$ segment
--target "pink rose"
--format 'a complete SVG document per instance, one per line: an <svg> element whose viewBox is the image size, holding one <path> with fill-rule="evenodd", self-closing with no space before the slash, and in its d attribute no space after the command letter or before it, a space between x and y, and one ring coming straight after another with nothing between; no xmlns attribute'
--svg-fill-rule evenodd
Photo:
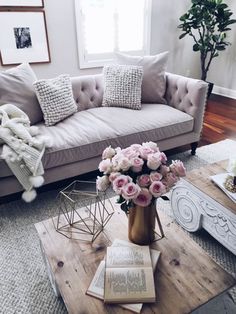
<svg viewBox="0 0 236 314"><path fill-rule="evenodd" d="M127 184L132 181L132 178L128 177L130 176L123 175L118 176L115 180L114 178L114 181L112 182L113 190L114 190L116 194L121 194L122 192L122 188Z"/></svg>
<svg viewBox="0 0 236 314"><path fill-rule="evenodd" d="M170 172L170 170L168 166L162 165L161 164L159 171L164 177L168 172Z"/></svg>
<svg viewBox="0 0 236 314"><path fill-rule="evenodd" d="M118 148L115 148L116 154L120 153L121 152L121 148L120 147L116 147Z"/></svg>
<svg viewBox="0 0 236 314"><path fill-rule="evenodd" d="M118 166L122 171L126 171L130 169L129 168L131 167L131 161L126 157L122 157L118 162Z"/></svg>
<svg viewBox="0 0 236 314"><path fill-rule="evenodd" d="M182 177L186 176L186 170L184 166L182 161L178 160L174 160L170 166L170 170L176 175L180 177Z"/></svg>
<svg viewBox="0 0 236 314"><path fill-rule="evenodd" d="M150 178L151 182L158 181L160 181L162 179L163 175L156 171L152 171L150 174Z"/></svg>
<svg viewBox="0 0 236 314"><path fill-rule="evenodd" d="M171 187L172 188L174 186L179 179L174 173L170 172L166 174L163 179L162 182L166 187L167 191L169 191Z"/></svg>
<svg viewBox="0 0 236 314"><path fill-rule="evenodd" d="M122 195L124 199L129 200L137 197L141 190L141 189L138 185L133 183L134 182L131 182L127 184L123 187L122 191Z"/></svg>
<svg viewBox="0 0 236 314"><path fill-rule="evenodd" d="M122 150L122 154L129 159L131 159L139 156L139 152L137 150L133 149L130 147L127 148Z"/></svg>
<svg viewBox="0 0 236 314"><path fill-rule="evenodd" d="M96 182L97 189L100 191L104 191L108 188L110 184L109 179L107 175L105 175L101 177L98 176Z"/></svg>
<svg viewBox="0 0 236 314"><path fill-rule="evenodd" d="M108 147L103 151L102 155L102 159L109 159L107 158L111 159L116 153L115 149L114 149L110 146Z"/></svg>
<svg viewBox="0 0 236 314"><path fill-rule="evenodd" d="M140 157L136 157L132 159L131 162L132 167L131 170L136 173L140 172L142 169L142 167L144 163L143 159L139 158Z"/></svg>
<svg viewBox="0 0 236 314"><path fill-rule="evenodd" d="M166 192L166 188L164 184L160 181L156 181L152 182L152 183L149 188L150 193L155 197L159 197L160 196Z"/></svg>
<svg viewBox="0 0 236 314"><path fill-rule="evenodd" d="M161 163L165 164L167 161L167 157L163 151L162 153L161 151L160 156Z"/></svg>
<svg viewBox="0 0 236 314"><path fill-rule="evenodd" d="M149 155L154 153L154 150L149 147L145 147L141 146L139 151L140 155L140 157L146 160L147 160L147 159Z"/></svg>
<svg viewBox="0 0 236 314"><path fill-rule="evenodd" d="M151 184L150 177L148 174L144 174L140 175L137 179L137 182L140 187L147 187Z"/></svg>
<svg viewBox="0 0 236 314"><path fill-rule="evenodd" d="M120 163L120 161L123 157L122 153L120 152L122 151L119 152L113 157L111 161L112 163L112 171L116 172L120 171L119 161Z"/></svg>
<svg viewBox="0 0 236 314"><path fill-rule="evenodd" d="M113 172L111 173L110 173L109 177L109 181L112 182L119 176L122 174L119 172Z"/></svg>
<svg viewBox="0 0 236 314"><path fill-rule="evenodd" d="M155 170L158 169L161 164L161 160L160 153L154 153L156 154L152 154L148 155L147 161L147 165L151 170Z"/></svg>
<svg viewBox="0 0 236 314"><path fill-rule="evenodd" d="M121 158L123 158L123 156L121 152L118 152L117 154L113 156L112 161L112 163L118 163Z"/></svg>
<svg viewBox="0 0 236 314"><path fill-rule="evenodd" d="M139 153L139 151L142 146L143 145L137 144L132 144L130 147L135 151Z"/></svg>
<svg viewBox="0 0 236 314"><path fill-rule="evenodd" d="M156 143L154 142L148 141L150 142L146 142L141 145L144 147L145 147L149 148L153 150L153 152L159 152L159 149Z"/></svg>
<svg viewBox="0 0 236 314"><path fill-rule="evenodd" d="M110 159L104 159L106 160L102 160L99 164L99 168L98 166L100 172L109 173L111 171L112 167L112 161L111 163Z"/></svg>
<svg viewBox="0 0 236 314"><path fill-rule="evenodd" d="M146 206L150 205L152 199L152 195L150 193L148 189L144 188L143 187L137 197L133 199L134 204L144 207L148 207Z"/></svg>

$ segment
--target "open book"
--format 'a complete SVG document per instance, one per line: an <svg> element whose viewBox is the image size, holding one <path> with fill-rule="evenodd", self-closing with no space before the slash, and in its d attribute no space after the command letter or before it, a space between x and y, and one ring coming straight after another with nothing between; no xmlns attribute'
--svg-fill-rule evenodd
<svg viewBox="0 0 236 314"><path fill-rule="evenodd" d="M87 294L95 297L99 299L104 300L104 289L105 267L105 260L101 261L93 279L89 287L88 286ZM119 304L120 306L124 308L132 311L136 313L140 313L142 308L142 303L135 303L133 304ZM153 271L154 272L156 268L158 260L160 256L160 252L156 250L150 249L151 258ZM113 242L112 246L136 246L138 245L122 240L117 239Z"/></svg>

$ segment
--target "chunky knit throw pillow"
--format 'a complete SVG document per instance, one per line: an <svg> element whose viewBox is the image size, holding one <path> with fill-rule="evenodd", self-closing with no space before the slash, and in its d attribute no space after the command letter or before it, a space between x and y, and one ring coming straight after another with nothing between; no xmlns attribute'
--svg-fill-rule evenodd
<svg viewBox="0 0 236 314"><path fill-rule="evenodd" d="M37 97L41 107L43 114L46 126L51 126L63 120L77 111L77 107L74 100L72 90L71 81L69 75L61 75L57 77L52 79L44 79L36 81L33 85L34 85Z"/></svg>
<svg viewBox="0 0 236 314"><path fill-rule="evenodd" d="M141 88L143 71L142 67L138 66L114 65L104 67L103 71L104 79L104 85L103 106L112 106L128 108L133 109L141 109Z"/></svg>

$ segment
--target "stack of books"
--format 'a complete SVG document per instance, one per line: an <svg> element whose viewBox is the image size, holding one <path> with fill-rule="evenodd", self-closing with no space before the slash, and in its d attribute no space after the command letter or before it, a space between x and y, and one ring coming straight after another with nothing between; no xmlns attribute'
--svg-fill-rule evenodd
<svg viewBox="0 0 236 314"><path fill-rule="evenodd" d="M158 260L160 256L160 252L156 250L151 249L147 246L139 246L126 241L116 239L111 246L107 248L107 254L105 259L101 261L93 279L87 290L87 294L93 296L102 300L106 303L117 303L122 307L130 310L136 313L140 313L144 302L156 302L154 279L153 274L156 268Z"/></svg>

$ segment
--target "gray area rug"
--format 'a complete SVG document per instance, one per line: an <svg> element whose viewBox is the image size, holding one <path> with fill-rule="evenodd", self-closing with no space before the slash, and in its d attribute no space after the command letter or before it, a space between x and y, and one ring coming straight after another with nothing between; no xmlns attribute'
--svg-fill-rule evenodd
<svg viewBox="0 0 236 314"><path fill-rule="evenodd" d="M32 314L49 314L53 313L58 314L67 312L62 300L57 298L54 294L49 282L40 250L39 241L34 225L37 222L54 216L58 213L55 202L58 191L54 190L49 192L39 194L37 199L31 205L19 200L0 206L0 313L9 314L17 313ZM196 156L191 156L189 151L172 156L168 159L182 159L188 171L213 162L228 158L232 155L236 156L236 142L230 140L226 140L217 143L199 148ZM236 277L236 257L205 232L202 231L195 234L189 234L210 256L226 270ZM194 314L231 314L236 313L236 289L231 289L230 294L226 294L216 299L194 312ZM168 202L163 202L162 206L167 213L171 215L171 210Z"/></svg>

